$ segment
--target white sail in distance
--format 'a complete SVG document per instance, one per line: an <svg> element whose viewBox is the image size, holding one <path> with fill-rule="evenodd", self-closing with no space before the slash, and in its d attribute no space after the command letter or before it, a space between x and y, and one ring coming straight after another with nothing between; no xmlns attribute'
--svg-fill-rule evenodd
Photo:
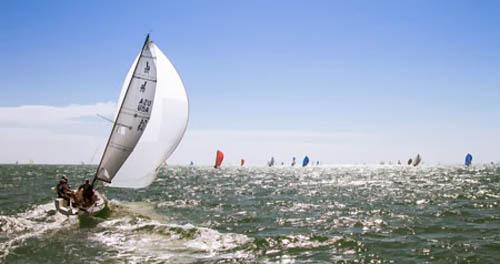
<svg viewBox="0 0 500 264"><path fill-rule="evenodd" d="M416 167L417 166L421 163L421 158L420 154L416 154L418 155L414 158L412 165Z"/></svg>
<svg viewBox="0 0 500 264"><path fill-rule="evenodd" d="M152 44L148 35L135 64L131 75L124 85L125 89L122 97L118 105L118 110L114 121L112 130L96 173L96 179L110 183L127 159L130 156L147 127L153 109L157 78L156 62L151 50Z"/></svg>
<svg viewBox="0 0 500 264"><path fill-rule="evenodd" d="M153 107L147 127L132 153L128 158L116 175L111 184L112 187L136 188L141 188L149 186L155 179L157 175L157 170L170 156L174 152L181 140L187 127L189 116L189 106L187 94L182 81L174 66L160 49L154 43L150 43L150 51L156 62L157 78ZM120 98L119 104L122 102L126 92L126 85L132 77L135 68L139 59L140 54L132 65L125 79Z"/></svg>

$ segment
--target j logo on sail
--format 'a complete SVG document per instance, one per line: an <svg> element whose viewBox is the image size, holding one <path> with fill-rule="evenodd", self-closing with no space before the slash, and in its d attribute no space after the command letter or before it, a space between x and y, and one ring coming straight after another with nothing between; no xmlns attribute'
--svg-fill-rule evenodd
<svg viewBox="0 0 500 264"><path fill-rule="evenodd" d="M150 62L146 61L146 65L144 69L144 73L148 74L150 69L149 63Z"/></svg>
<svg viewBox="0 0 500 264"><path fill-rule="evenodd" d="M143 93L145 92L146 88L147 81L145 81L140 87L140 92Z"/></svg>

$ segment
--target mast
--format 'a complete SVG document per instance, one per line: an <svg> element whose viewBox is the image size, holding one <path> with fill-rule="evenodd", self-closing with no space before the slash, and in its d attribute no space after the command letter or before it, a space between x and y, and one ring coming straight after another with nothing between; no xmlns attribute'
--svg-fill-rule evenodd
<svg viewBox="0 0 500 264"><path fill-rule="evenodd" d="M108 148L111 141L112 136L118 124L117 122L113 122L113 126L110 134L103 154L102 153L101 159L96 171L93 179L91 185L93 187L95 183L98 179L99 171L101 167L106 151ZM128 84L128 86L122 101L115 120L119 120L119 118L123 108L125 100L130 89L130 86L132 82L132 78ZM139 55L139 59L143 56L144 49L149 42L150 42L150 38L149 33L148 33ZM137 69L140 61L138 60L134 68L135 73Z"/></svg>

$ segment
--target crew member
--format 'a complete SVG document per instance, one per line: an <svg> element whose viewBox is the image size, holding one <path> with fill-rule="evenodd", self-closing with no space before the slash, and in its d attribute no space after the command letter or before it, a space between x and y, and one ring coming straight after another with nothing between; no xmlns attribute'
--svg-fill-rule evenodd
<svg viewBox="0 0 500 264"><path fill-rule="evenodd" d="M70 202L70 200L72 196L72 192L69 185L68 180L68 178L64 175L63 175L56 188L58 196L58 198L62 198L68 202Z"/></svg>
<svg viewBox="0 0 500 264"><path fill-rule="evenodd" d="M92 200L94 193L92 186L89 181L90 180L86 179L84 184L80 185L78 189L79 191L82 190L83 190L83 197L86 203L91 202L89 201L93 201Z"/></svg>

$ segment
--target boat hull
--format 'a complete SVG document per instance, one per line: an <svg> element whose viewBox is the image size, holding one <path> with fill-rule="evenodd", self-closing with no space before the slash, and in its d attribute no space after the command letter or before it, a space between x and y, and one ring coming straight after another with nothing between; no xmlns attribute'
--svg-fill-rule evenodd
<svg viewBox="0 0 500 264"><path fill-rule="evenodd" d="M57 211L62 214L67 216L78 215L86 215L97 216L105 210L109 210L106 197L102 194L96 191L94 192L98 199L92 206L86 208L82 207L75 207L70 205L65 199L59 198L55 198L55 207Z"/></svg>

